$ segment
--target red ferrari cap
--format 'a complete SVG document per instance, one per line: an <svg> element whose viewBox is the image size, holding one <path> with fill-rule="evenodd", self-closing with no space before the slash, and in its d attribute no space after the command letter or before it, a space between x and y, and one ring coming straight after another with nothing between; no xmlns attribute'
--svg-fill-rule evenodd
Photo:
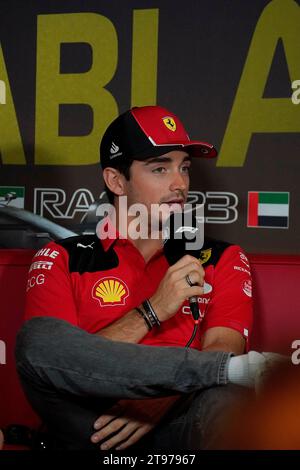
<svg viewBox="0 0 300 470"><path fill-rule="evenodd" d="M146 106L144 107L135 107L122 114L113 121L107 129L102 139L100 147L100 154L102 169L109 166L113 167L118 165L126 160L145 160L154 156L159 156L174 150L185 150L191 157L200 157L209 158L217 156L217 152L213 145L206 142L200 141L190 140L189 136L178 117L166 109L159 106Z"/></svg>

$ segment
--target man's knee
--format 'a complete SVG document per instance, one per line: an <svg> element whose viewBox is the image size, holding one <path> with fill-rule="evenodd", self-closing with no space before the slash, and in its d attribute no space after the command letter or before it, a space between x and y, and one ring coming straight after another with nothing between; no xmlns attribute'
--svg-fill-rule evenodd
<svg viewBox="0 0 300 470"><path fill-rule="evenodd" d="M222 386L212 387L197 393L193 405L193 410L196 421L202 424L207 422L216 417L220 417L227 413L231 408L236 406L241 401L247 398L250 390L234 384L229 384Z"/></svg>
<svg viewBox="0 0 300 470"><path fill-rule="evenodd" d="M249 399L249 394L253 392L240 386L232 384L226 384L228 385L209 388L196 394L189 412L189 418L192 422L191 442L193 448L210 449L218 448L222 443L226 427L235 409L241 405L245 400Z"/></svg>
<svg viewBox="0 0 300 470"><path fill-rule="evenodd" d="M48 357L49 353L52 348L52 344L54 339L53 335L58 333L59 328L61 328L61 323L66 323L59 319L47 317L34 317L24 323L18 333L16 338L15 357L17 366L19 365L30 364L37 358L42 361L44 357Z"/></svg>

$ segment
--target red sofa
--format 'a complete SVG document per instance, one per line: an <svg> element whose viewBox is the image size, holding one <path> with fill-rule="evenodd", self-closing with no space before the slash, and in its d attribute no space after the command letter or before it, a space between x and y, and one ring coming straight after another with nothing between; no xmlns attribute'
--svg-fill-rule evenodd
<svg viewBox="0 0 300 470"><path fill-rule="evenodd" d="M15 368L14 351L14 347L16 334L22 323L27 275L35 250L13 249L8 250L0 249L0 292L1 302L0 325L0 340L4 341L6 345L6 364L0 364L0 387L1 391L0 410L0 428L3 428L10 424L15 423L29 426L33 428L37 427L40 421L31 408L26 399L20 386Z"/></svg>
<svg viewBox="0 0 300 470"><path fill-rule="evenodd" d="M251 349L283 352L290 355L292 351L291 344L295 339L300 339L300 296L298 291L300 284L300 256L268 255L249 255L254 279L254 302L255 308L254 331L251 341ZM1 392L0 409L0 429L12 424L26 425L32 428L37 428L40 422L38 418L32 410L26 400L20 387L16 373L13 353L16 333L22 323L22 319L27 273L34 251L15 249L11 250L0 250L0 286L1 304L0 327L0 340L6 343L6 364L0 364L0 388Z"/></svg>

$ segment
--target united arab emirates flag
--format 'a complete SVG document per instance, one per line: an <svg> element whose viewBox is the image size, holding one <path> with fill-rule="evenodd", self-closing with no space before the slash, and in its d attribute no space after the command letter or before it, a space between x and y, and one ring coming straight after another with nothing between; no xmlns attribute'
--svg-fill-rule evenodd
<svg viewBox="0 0 300 470"><path fill-rule="evenodd" d="M289 208L289 192L256 192L252 191L248 193L248 215L247 226L251 227L284 228L288 228Z"/></svg>

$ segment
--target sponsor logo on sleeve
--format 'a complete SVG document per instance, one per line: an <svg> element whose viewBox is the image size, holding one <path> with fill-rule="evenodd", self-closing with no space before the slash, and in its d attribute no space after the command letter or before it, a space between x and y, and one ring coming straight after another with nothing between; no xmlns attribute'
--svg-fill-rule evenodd
<svg viewBox="0 0 300 470"><path fill-rule="evenodd" d="M45 282L45 275L43 274L39 274L36 276L32 276L28 279L27 284L26 291L28 292L32 287L37 286L43 285Z"/></svg>
<svg viewBox="0 0 300 470"><path fill-rule="evenodd" d="M240 266L234 266L234 270L236 270L249 274L247 275L251 275L251 272L248 270Z"/></svg>
<svg viewBox="0 0 300 470"><path fill-rule="evenodd" d="M35 257L48 257L54 259L60 254L59 251L54 250L49 248L42 248L42 249L38 251L35 255Z"/></svg>
<svg viewBox="0 0 300 470"><path fill-rule="evenodd" d="M45 261L36 261L31 264L29 271L30 272L34 270L51 270L54 263L53 262Z"/></svg>
<svg viewBox="0 0 300 470"><path fill-rule="evenodd" d="M249 297L252 297L252 282L251 280L247 280L243 282L242 289L245 294Z"/></svg>
<svg viewBox="0 0 300 470"><path fill-rule="evenodd" d="M239 252L241 262L245 265L250 269L250 266L249 261L247 257L243 252Z"/></svg>

